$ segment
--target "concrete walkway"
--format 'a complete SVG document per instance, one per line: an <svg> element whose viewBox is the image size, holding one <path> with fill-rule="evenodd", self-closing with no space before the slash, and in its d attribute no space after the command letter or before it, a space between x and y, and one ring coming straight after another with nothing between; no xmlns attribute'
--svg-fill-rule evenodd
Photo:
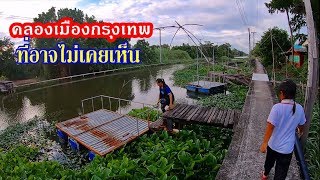
<svg viewBox="0 0 320 180"><path fill-rule="evenodd" d="M234 128L234 133L233 138L228 150L228 154L227 154L216 178L220 180L225 179L239 179L252 180L261 179L261 172L262 172L265 159L265 154L259 152L260 146L263 140L267 119L273 104L277 102L274 92L272 84L264 79L260 80L255 78L252 81L239 122ZM300 179L295 157L293 156L287 179ZM256 61L255 73L260 74L266 74L264 68L260 62ZM269 179L273 179L272 175L274 172L274 167L269 178Z"/></svg>

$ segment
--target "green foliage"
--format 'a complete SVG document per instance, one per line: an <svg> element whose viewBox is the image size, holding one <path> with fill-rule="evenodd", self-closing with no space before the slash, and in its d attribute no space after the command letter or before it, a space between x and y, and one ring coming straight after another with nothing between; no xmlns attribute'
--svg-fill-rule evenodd
<svg viewBox="0 0 320 180"><path fill-rule="evenodd" d="M191 64L193 65L188 66L185 68L174 72L174 77L173 77L175 84L176 85L184 87L187 83L197 80L194 76L198 75L197 74L197 68L196 64ZM238 70L234 69L228 69L224 67L222 63L215 63L214 66L205 64L199 64L199 76L207 76L207 75L209 71L222 72L229 74L235 74L239 73ZM240 73L246 75L251 75L252 73L252 68L247 60L246 62L239 65L238 68L241 69Z"/></svg>
<svg viewBox="0 0 320 180"><path fill-rule="evenodd" d="M158 111L154 109L147 107L143 107L145 108L137 109L132 109L128 114L128 115L142 119L143 119L154 122L155 121L160 117L160 111Z"/></svg>
<svg viewBox="0 0 320 180"><path fill-rule="evenodd" d="M26 123L24 123L13 125L8 127L4 130L0 131L0 149L8 149L20 143L20 141L18 140L22 135L24 133L32 128L36 125L38 120L37 119L33 119Z"/></svg>
<svg viewBox="0 0 320 180"><path fill-rule="evenodd" d="M301 28L306 26L305 9L304 4L302 0L285 0L287 1L279 0L272 0L268 3L265 3L266 7L269 9L269 13L273 14L274 13L283 12L281 13L286 12L290 13L290 17L291 17L289 20L291 25L294 32L296 32L295 39L299 39L302 44L306 38L306 35L304 34L299 33L299 32ZM313 12L314 21L319 23L320 19L319 12L320 8L320 4L319 0L311 0L311 4ZM316 28L318 31L318 37L320 37L319 28L320 30L320 24L318 23L314 23L316 24Z"/></svg>
<svg viewBox="0 0 320 180"><path fill-rule="evenodd" d="M308 64L307 60L306 62L304 62L303 66L299 68L297 68L294 66L290 64L288 64L282 67L283 68L276 69L275 74L276 81L282 81L287 78L292 79L295 83L299 84L301 82L305 84L307 83ZM266 69L268 73L269 77L272 77L272 66L267 66ZM287 70L288 77L286 77L286 68Z"/></svg>
<svg viewBox="0 0 320 180"><path fill-rule="evenodd" d="M213 44L209 41L207 42L204 43L206 44L202 44L201 48L203 52L206 57L211 58L213 57L213 48L214 50L214 55L216 60L220 60L222 56L234 57L235 56L244 56L247 54L237 49L231 49L231 45L229 43L225 43L220 45L211 45ZM183 44L179 46L175 46L171 49L179 49L187 52L192 59L196 59L196 58L201 56L199 51L197 47L196 46L183 43ZM198 51L198 55L197 57L197 53Z"/></svg>
<svg viewBox="0 0 320 180"><path fill-rule="evenodd" d="M174 81L175 85L184 86L188 83L193 81L195 76L197 75L197 68L196 64L195 64L188 66L181 70L175 71L174 74ZM199 65L199 76L206 76L208 72L209 72L212 67L206 65L200 64ZM215 66L216 69L221 68L221 66Z"/></svg>
<svg viewBox="0 0 320 180"><path fill-rule="evenodd" d="M138 40L136 44L135 43L134 48L142 50L141 51L140 58L143 63L150 64L153 62L155 62L157 58L156 55L155 50L150 47L148 42L147 41L143 39L144 40Z"/></svg>
<svg viewBox="0 0 320 180"><path fill-rule="evenodd" d="M11 80L22 79L24 79L32 77L36 75L40 70L39 65L20 65L18 66L15 61L14 56L13 42L11 42L9 38L4 37L3 39L0 39L0 77L5 77Z"/></svg>
<svg viewBox="0 0 320 180"><path fill-rule="evenodd" d="M209 127L204 127L196 125L191 125L186 127L187 130L183 130L179 133L171 136L165 131L143 136L129 145L104 157L96 157L94 161L80 169L76 170L72 170L61 165L54 161L48 161L36 162L39 153L39 149L30 148L23 146L16 146L7 151L0 151L0 178L8 179L17 179L21 178L26 179L31 179L35 178L40 179L146 179L200 179L214 179L220 167L228 146L231 140L231 130Z"/></svg>
<svg viewBox="0 0 320 180"><path fill-rule="evenodd" d="M282 50L286 51L291 47L288 35L286 31L278 28L279 27L275 27L271 29L269 29L264 33L260 41L255 47L253 51L253 52L256 56L260 56L264 65L265 66L272 65L273 62L271 36L271 31L272 33L273 41L273 45L275 61L275 66L278 67L282 67L285 63L285 57L282 53L283 53Z"/></svg>
<svg viewBox="0 0 320 180"><path fill-rule="evenodd" d="M246 96L248 89L246 86L236 85L230 85L232 86L228 86L228 92L229 90L231 94L226 95L224 94L218 94L210 96L203 97L199 99L200 104L204 106L221 108L226 109L237 109L241 110L244 104Z"/></svg>
<svg viewBox="0 0 320 180"><path fill-rule="evenodd" d="M320 151L320 133L319 135L320 129L320 120L319 122L320 116L320 112L319 103L316 103L313 109L312 120L309 133L309 136L307 140L306 153L306 158L307 160L311 178L315 180L320 179L320 155L319 157Z"/></svg>
<svg viewBox="0 0 320 180"><path fill-rule="evenodd" d="M192 60L188 53L186 51L180 50L175 50L173 49L171 50L167 48L162 48L161 52L162 56L162 63L169 63L178 62L178 63L191 61ZM159 60L160 58L160 49L158 48L155 49L157 59Z"/></svg>
<svg viewBox="0 0 320 180"><path fill-rule="evenodd" d="M53 78L66 76L76 74L86 73L90 71L99 70L105 70L119 67L116 65L111 65L101 64L97 65L79 64L59 64L57 65L41 65L41 72L37 73L46 78ZM81 47L88 48L109 48L114 47L120 43L124 41L124 39L118 39L112 43L109 42L105 39L79 38L75 39L73 38L65 39L48 38L44 39L34 39L33 41L35 48L51 48L55 46L57 42L64 41L67 47L71 47L75 43L79 44ZM34 22L41 22L43 23L56 21L64 17L71 17L74 21L79 23L90 22L97 22L94 16L89 16L79 9L72 9L64 8L57 10L53 7L46 12L40 13L35 19L34 17ZM129 41L131 39L125 39Z"/></svg>

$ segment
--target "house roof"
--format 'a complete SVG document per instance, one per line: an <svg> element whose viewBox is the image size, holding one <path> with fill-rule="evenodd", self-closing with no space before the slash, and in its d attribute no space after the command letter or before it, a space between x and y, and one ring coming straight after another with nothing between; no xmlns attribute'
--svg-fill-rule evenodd
<svg viewBox="0 0 320 180"><path fill-rule="evenodd" d="M301 45L294 45L294 51L297 52L303 52L303 53L307 52L307 48ZM287 53L292 51L292 46L287 52Z"/></svg>

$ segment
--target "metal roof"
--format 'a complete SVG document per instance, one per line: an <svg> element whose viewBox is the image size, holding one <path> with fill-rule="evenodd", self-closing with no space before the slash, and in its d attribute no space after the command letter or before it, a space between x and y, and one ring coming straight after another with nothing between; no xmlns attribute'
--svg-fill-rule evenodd
<svg viewBox="0 0 320 180"><path fill-rule="evenodd" d="M119 114L119 113L103 109L86 114L81 117L78 117L62 122L56 124L56 127L61 130L65 133L71 138L97 154L102 156L116 149L138 137L148 131L149 127L147 121L136 118L130 116Z"/></svg>

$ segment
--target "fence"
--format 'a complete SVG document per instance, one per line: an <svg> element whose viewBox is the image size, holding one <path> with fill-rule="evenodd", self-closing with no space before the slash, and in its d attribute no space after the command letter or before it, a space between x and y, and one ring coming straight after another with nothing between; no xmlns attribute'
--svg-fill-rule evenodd
<svg viewBox="0 0 320 180"><path fill-rule="evenodd" d="M15 87L18 88L23 87L27 87L33 85L41 84L46 83L53 82L61 80L67 80L65 79L71 80L75 78L83 77L81 78L83 78L87 76L94 75L104 74L105 75L106 73L120 71L125 70L136 69L142 67L148 67L153 66L164 65L166 64L150 64L148 65L143 65L135 66L124 68L113 69L109 70L94 72L87 73L81 74L70 76L63 77L59 78L51 79L37 82L25 84L17 86Z"/></svg>

